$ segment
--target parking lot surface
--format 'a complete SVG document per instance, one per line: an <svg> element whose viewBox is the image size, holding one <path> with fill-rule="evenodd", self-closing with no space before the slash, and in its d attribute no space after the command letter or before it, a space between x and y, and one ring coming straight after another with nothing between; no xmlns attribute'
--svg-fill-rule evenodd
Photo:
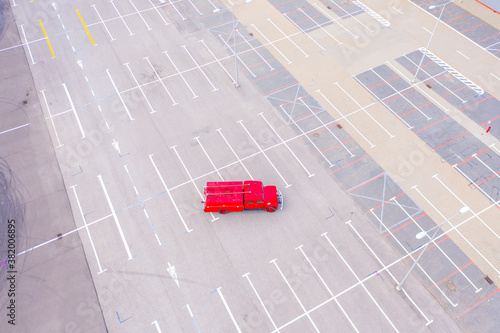
<svg viewBox="0 0 500 333"><path fill-rule="evenodd" d="M2 332L495 332L500 326L500 255L498 248L500 241L500 82L499 61L500 29L498 14L473 1L347 1L281 0L225 1L197 0L58 1L0 0L1 111L0 116L0 229L1 279ZM253 180L278 187L285 201L278 212L249 211L226 214L203 213L203 186L210 181ZM15 221L15 263L9 262L9 226ZM15 311L6 308L14 299Z"/></svg>

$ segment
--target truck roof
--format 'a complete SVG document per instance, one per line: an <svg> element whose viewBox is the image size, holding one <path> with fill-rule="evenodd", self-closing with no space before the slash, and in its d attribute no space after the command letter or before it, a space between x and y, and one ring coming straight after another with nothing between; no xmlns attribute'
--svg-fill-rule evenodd
<svg viewBox="0 0 500 333"><path fill-rule="evenodd" d="M246 181L244 182L245 192L245 200L249 201L250 200L263 200L263 189L262 182L260 181Z"/></svg>

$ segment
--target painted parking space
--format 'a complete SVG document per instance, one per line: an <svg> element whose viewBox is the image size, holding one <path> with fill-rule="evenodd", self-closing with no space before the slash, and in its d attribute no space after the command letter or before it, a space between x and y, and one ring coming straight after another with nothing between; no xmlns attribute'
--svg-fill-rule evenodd
<svg viewBox="0 0 500 333"><path fill-rule="evenodd" d="M353 194L354 199L366 205L373 210L366 209L378 223L380 228L383 228L384 223L388 222L389 225L386 230L386 236L389 236L395 244L405 244L402 247L407 254L419 247L410 237L416 233L409 228L404 228L409 224L423 223L421 224L430 228L435 225L409 197L399 189L397 185L384 177L384 185L377 185L375 181L373 187L364 192ZM405 112L398 116L401 120L404 117L415 116L408 127L417 126L414 131L419 131L423 130L432 123L421 122L421 118L428 122L433 121L442 122L446 117L441 114L439 109L427 100L420 94L412 89L407 91L406 87L401 87L402 83L397 81L390 86L381 87L381 93L383 97L376 96L376 101L383 100L388 95L395 99L394 95L401 97L398 101L402 100L413 108L404 110ZM480 291L482 287L478 287L470 281L478 279L480 272L475 266L471 266L469 261L464 264L450 260L447 265L443 265L441 270L432 277L427 275L429 286L438 291L435 296L447 298L451 306L459 306L458 302L449 291L438 287L442 278L458 273L461 278L457 282L464 288L470 287L473 292ZM360 159L348 162L345 168L340 167L331 173L339 176L337 181L343 184L351 185L352 188L362 188L361 184L368 182L373 178L377 178L380 174L380 169L377 170L376 164L372 163L365 163L359 164L360 161L370 161L369 156L361 154ZM446 86L440 83L438 76L444 74L442 70L440 72L424 73L424 75L432 76L432 84L437 83L438 89L442 89L441 94L443 96L447 94L461 103L466 103L478 95L467 85L463 85L460 81L454 86ZM268 99L274 105L280 104L278 109L282 111L285 118L289 118L289 112L297 110L290 108L288 113L280 102L290 103L290 100L299 95L306 96L307 94L303 87L295 88L296 82L290 77L288 86L284 89L280 85L276 94L273 89ZM361 182L356 182L356 176L349 184L349 180L353 173L349 170L354 164L359 171L360 165L366 165L366 170L363 174L374 175ZM458 258L466 258L461 251L448 240L446 243L446 250L439 250L441 254L452 252L457 254ZM390 216L389 221L381 220L379 213L374 213L380 208L391 207L385 216ZM300 118L303 127L307 128L306 124L313 119L314 112L305 113L304 117ZM454 136L453 135L443 142L447 142L463 133L461 132ZM340 163L346 156L336 156L340 158L334 162ZM422 274L426 276L428 268L422 267ZM372 193L380 192L383 194L380 199ZM398 233L400 238L407 238L409 241L404 241L393 235ZM400 105L396 105L393 110L401 111ZM294 91L296 96L287 92L286 90ZM325 159L324 155L316 153L320 158ZM462 267L470 270L465 273L462 271ZM317 112L321 113L322 108L316 107ZM331 168L332 161L326 165ZM429 267L433 267L434 263L429 263ZM441 148L438 143L434 148ZM317 146L313 146L313 150L317 150ZM408 200L413 204L408 206ZM373 204L373 201L378 201L378 204ZM408 230L408 234L404 233L400 233ZM460 309L464 309L463 305L460 305ZM378 76L384 73L377 72ZM330 123L335 122L331 118ZM388 180L389 186L385 185ZM400 218L391 219L395 216ZM339 173L339 171L344 171L344 173ZM297 128L299 132L302 130Z"/></svg>
<svg viewBox="0 0 500 333"><path fill-rule="evenodd" d="M441 21L449 26L459 33L462 34L470 40L478 45L482 48L496 57L500 57L499 44L500 46L500 31L487 23L478 18L456 4L451 3L446 6L439 5L435 8L429 8L431 5L429 1L425 0L411 1L435 17L441 16Z"/></svg>
<svg viewBox="0 0 500 333"><path fill-rule="evenodd" d="M232 10L210 1L154 2L133 0L126 3L113 3L81 12L98 44L123 42L125 47L136 37L149 38L152 31L192 25L187 41L172 35L168 48L132 56L124 46L116 63L88 76L99 98L74 103L78 88L47 89L47 102L42 106L49 126L54 119L57 127L70 122L74 128L53 145L70 146L83 141L76 116L99 118L119 110L122 117L107 117L111 129L126 130L103 135L106 144L95 150L93 157L112 156L109 167L82 165L70 180L79 185L68 188L78 219L77 229L89 254L91 271L97 274L96 290L106 290L118 270L127 288L119 293L117 310L107 303L105 316L111 330L186 330L205 331L219 328L225 331L325 331L334 325L353 331L367 331L375 325L386 331L404 331L408 326L401 324L409 312L416 319L409 324L412 330L422 329L441 319L409 288L398 295L394 288L405 267L416 259L425 240L415 241L414 233L437 226L414 201L415 196L427 197L426 188L406 194L371 156L370 148L363 149L340 124L348 123L370 147L395 137L391 129L371 108L381 102L378 96L367 105L342 82L332 82L336 92L351 104L342 104L317 90L316 82L300 82L285 68L288 61L307 57L322 49L322 43L306 49L296 37L309 27L317 33L312 17L302 21L298 15L286 28L273 19L262 25L243 25L237 18L239 5ZM472 326L471 314L482 313L486 300L496 300L497 292L482 279L476 265L460 252L448 236L443 236L428 247L434 259L421 263L418 277L439 301L457 309L458 317ZM314 199L290 194L294 214L287 222L274 215L264 219L256 212L228 217L201 213L203 184L207 181L254 178L276 183L284 191L297 193L312 186L333 195ZM399 78L373 89L380 96L397 93L391 111L419 131L421 121L442 120L422 96L406 90ZM364 6L337 2L338 7L355 9L347 16L338 14L337 21L313 6L336 25L342 22L364 26L353 17L376 19ZM347 192L356 205L354 220L345 220L342 191ZM446 86L460 103L470 100L459 84ZM241 105L230 98L254 90L262 95ZM289 235L308 242L283 246L283 239ZM152 283L147 288L131 283L133 275ZM311 23L293 34L284 33L299 22ZM485 154L470 157L470 161L488 166ZM297 212L297 197L305 201L310 209ZM84 134L93 129L90 121L82 120ZM160 296L148 305L149 289ZM384 69L373 72L384 79L391 72ZM67 106L52 106L62 95ZM307 229L297 229L297 221L307 221ZM282 31L284 35L275 41L266 38ZM181 129L187 122L194 124L193 131ZM226 109L210 107L214 99ZM323 241L321 246L310 239L311 234ZM408 115L397 113L409 103ZM439 90L443 96L450 92L437 83ZM325 108L337 109L336 119ZM274 57L272 51L284 58L283 64ZM247 253L262 253L257 260ZM366 121L377 130L366 130ZM248 86L232 90L240 82ZM158 37L156 46L166 45ZM108 243L103 235L113 235ZM455 289L447 282L454 279Z"/></svg>
<svg viewBox="0 0 500 333"><path fill-rule="evenodd" d="M494 177L500 164L498 155L493 152L487 154L489 165L482 163L461 163L465 160L478 153L489 149L485 144L481 142L413 87L386 65L381 66L356 76L357 81L410 129L428 144L430 148L437 152L451 165L459 169L468 180L477 188L482 186L481 190L493 203L498 200L497 182L498 178ZM457 79L427 57L424 62L421 79L427 89L432 89L449 102L460 110L466 110L471 109L468 114L476 123L484 121L481 117L489 113L493 118L498 101L490 96L477 95L473 88ZM416 70L416 58L424 56L418 51L396 60L411 72ZM481 102L491 100L488 105Z"/></svg>

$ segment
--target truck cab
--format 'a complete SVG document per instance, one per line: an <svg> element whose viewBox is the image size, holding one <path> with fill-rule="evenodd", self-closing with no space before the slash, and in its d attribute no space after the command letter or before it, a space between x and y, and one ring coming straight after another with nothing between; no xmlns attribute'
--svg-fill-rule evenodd
<svg viewBox="0 0 500 333"><path fill-rule="evenodd" d="M263 186L262 182L258 181L245 181L244 184L244 209L263 209L269 212L274 212L278 207L278 197L277 190L275 186Z"/></svg>

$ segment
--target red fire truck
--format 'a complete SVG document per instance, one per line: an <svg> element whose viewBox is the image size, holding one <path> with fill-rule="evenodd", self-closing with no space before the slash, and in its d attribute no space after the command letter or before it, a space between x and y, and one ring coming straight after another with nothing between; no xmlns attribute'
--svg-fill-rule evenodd
<svg viewBox="0 0 500 333"><path fill-rule="evenodd" d="M276 186L263 186L262 181L230 181L228 182L208 182L204 188L205 200L204 212L218 212L221 214L225 214L229 212L253 209L265 210L268 212L275 212L279 207L283 208L283 202L281 193L277 190Z"/></svg>

